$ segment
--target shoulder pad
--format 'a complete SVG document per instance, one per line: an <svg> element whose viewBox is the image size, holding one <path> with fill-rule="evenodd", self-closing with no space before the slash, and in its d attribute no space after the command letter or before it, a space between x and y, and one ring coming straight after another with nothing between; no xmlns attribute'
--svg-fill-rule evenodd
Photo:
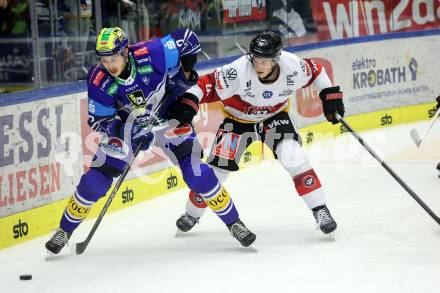
<svg viewBox="0 0 440 293"><path fill-rule="evenodd" d="M149 41L145 41L139 42L129 46L129 53L133 58L135 60L136 66L141 67L148 67L148 65L153 66L153 68L162 73L166 71L165 68L165 57L164 50L162 44L158 38L156 38Z"/></svg>

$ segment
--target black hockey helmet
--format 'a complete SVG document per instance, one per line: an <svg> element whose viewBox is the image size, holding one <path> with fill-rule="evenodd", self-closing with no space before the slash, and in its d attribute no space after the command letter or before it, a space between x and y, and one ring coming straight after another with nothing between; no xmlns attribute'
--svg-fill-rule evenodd
<svg viewBox="0 0 440 293"><path fill-rule="evenodd" d="M253 38L250 43L249 50L249 54L254 57L271 58L275 58L279 56L283 45L282 40L280 35L274 32L270 31L264 31Z"/></svg>

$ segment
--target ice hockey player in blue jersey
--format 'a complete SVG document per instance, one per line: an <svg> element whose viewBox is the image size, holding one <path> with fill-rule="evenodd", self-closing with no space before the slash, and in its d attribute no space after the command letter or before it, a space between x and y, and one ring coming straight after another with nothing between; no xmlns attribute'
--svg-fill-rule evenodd
<svg viewBox="0 0 440 293"><path fill-rule="evenodd" d="M436 110L437 112L439 108L440 110L440 97L439 95L436 99L437 104L436 106ZM436 168L437 169L439 173L438 174L439 179L440 177L440 164L439 162Z"/></svg>
<svg viewBox="0 0 440 293"><path fill-rule="evenodd" d="M95 202L106 194L110 188L114 178L118 177L132 157L135 149L140 145L142 150L146 150L153 144L163 149L173 163L180 168L185 182L193 190L203 195L205 201L227 226L233 236L245 247L253 243L256 237L240 220L238 213L230 196L220 183L211 168L200 160L201 154L193 150L200 150L191 122L198 110L199 101L190 95L185 95L186 90L195 85L198 79L197 73L193 70L200 47L197 35L189 29L180 29L164 37L129 45L127 36L122 29L115 27L101 29L96 42L96 53L100 59L100 63L89 70L88 79L88 96L89 126L94 130L104 135L90 168L81 178L74 194L68 202L60 222L60 226L45 246L51 252L57 255L67 243L72 233L86 217Z"/></svg>

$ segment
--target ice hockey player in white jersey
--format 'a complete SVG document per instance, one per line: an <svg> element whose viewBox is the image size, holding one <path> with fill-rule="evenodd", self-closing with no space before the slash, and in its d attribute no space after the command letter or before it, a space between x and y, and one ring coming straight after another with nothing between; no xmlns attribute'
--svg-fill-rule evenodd
<svg viewBox="0 0 440 293"><path fill-rule="evenodd" d="M193 94L202 102L211 102L220 100L223 105L225 118L219 128L207 162L211 165L220 181L224 182L230 172L238 170L238 163L247 146L256 140L261 140L273 151L274 155L292 178L296 191L312 212L318 227L325 234L335 231L337 225L329 211L323 189L319 179L301 146L299 134L288 112L290 99L297 89L314 85L320 94L326 119L334 124L339 122L335 116L336 111L343 117L344 107L339 86L333 86L322 65L310 59L301 59L295 55L282 50L283 45L280 35L269 31L265 31L256 36L250 43L249 53L233 62L216 69L213 73L202 76L196 85L187 92ZM206 205L201 196L194 191L190 191L185 213L175 222L179 230L186 232L192 229L206 210Z"/></svg>

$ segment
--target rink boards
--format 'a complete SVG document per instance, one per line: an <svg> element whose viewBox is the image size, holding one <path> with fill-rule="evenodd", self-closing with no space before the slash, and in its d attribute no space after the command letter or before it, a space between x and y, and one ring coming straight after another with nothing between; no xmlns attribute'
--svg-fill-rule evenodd
<svg viewBox="0 0 440 293"><path fill-rule="evenodd" d="M24 97L19 94L7 103L0 104L0 249L7 247L47 234L57 226L67 200L71 196L82 173L86 170L99 141L99 136L86 127L87 115L86 94L83 90L69 94L62 90L57 94L49 93L45 96ZM435 113L433 99L440 91L440 85L435 79L438 66L438 49L440 45L437 31L424 34L401 34L389 39L360 39L358 43L348 42L333 42L330 47L295 49L300 57L315 57L322 63L333 82L340 85L344 91L347 120L353 128L359 131L402 123L407 123L431 118ZM179 171L169 166L160 153L142 155L115 198L109 210L115 211L164 194L185 186ZM345 129L324 121L319 98L313 89L298 90L293 96L290 111L300 129L304 145L318 140L344 133ZM204 147L208 150L222 117L219 104L201 105L200 112L195 119L195 126ZM255 163L271 154L258 143L254 143L242 158L242 165ZM96 217L106 199L101 199L91 212L91 217Z"/></svg>

